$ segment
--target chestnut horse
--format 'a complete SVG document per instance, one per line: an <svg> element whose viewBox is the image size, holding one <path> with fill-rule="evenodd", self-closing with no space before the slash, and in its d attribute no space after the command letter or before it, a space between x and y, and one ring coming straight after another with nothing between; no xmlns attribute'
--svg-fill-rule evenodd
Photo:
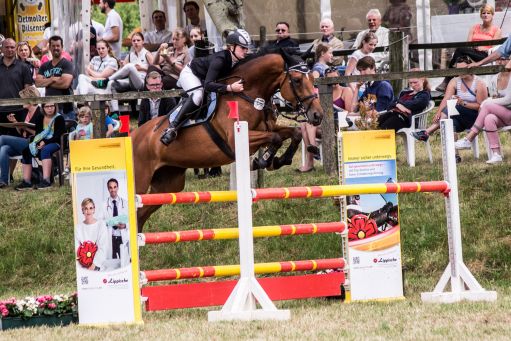
<svg viewBox="0 0 511 341"><path fill-rule="evenodd" d="M324 114L317 96L314 91L312 80L302 60L279 49L278 51L273 51L251 56L236 66L228 79L243 79L245 92L239 94L229 93L218 97L216 111L209 125L216 131L216 135L224 141L224 147L220 148L212 139L203 124L181 129L176 140L167 147L160 142L160 137L167 124L162 120L168 120L167 116L151 120L134 131L132 135L135 175L136 193L162 193L183 191L185 184L185 172L187 168L203 168L214 167L232 163L234 159L230 151L234 150L233 120L228 118L229 108L227 101L238 101L240 121L248 121L250 152L254 153L262 146L268 146L263 158L253 163L253 168L277 169L285 165L290 165L301 140L300 128L283 127L276 124L275 110L271 103L272 97L280 88L281 95L293 106L294 110L306 118L310 124L319 125ZM142 231L144 223L160 206L144 206L138 210L138 229ZM274 156L285 139L291 139L290 145L280 157ZM259 110L255 108L254 99L265 99L264 109Z"/></svg>

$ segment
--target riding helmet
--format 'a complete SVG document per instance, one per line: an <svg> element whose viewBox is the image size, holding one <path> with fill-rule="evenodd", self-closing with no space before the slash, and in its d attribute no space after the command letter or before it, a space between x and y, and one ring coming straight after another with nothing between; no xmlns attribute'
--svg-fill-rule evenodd
<svg viewBox="0 0 511 341"><path fill-rule="evenodd" d="M226 43L230 45L237 45L241 46L245 48L249 48L249 46L251 43L250 34L249 36L248 32L242 29L235 29L237 30L233 31L227 36Z"/></svg>

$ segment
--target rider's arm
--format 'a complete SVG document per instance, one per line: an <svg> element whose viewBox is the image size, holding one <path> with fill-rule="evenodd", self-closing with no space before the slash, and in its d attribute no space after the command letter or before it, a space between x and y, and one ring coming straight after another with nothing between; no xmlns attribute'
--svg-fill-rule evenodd
<svg viewBox="0 0 511 341"><path fill-rule="evenodd" d="M224 67L225 59L221 57L214 58L209 66L204 83L204 87L206 91L211 92L225 93L228 92L228 87L226 84L218 83L216 81L221 71Z"/></svg>

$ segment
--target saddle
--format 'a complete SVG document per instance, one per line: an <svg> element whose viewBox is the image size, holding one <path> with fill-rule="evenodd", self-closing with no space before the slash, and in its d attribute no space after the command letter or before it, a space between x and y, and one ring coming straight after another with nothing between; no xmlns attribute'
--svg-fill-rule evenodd
<svg viewBox="0 0 511 341"><path fill-rule="evenodd" d="M186 120L180 128L185 128L195 126L203 123L208 121L212 118L217 106L217 93L207 93L206 99L199 108L199 112L194 119L190 119ZM183 104L184 98L182 98L178 104L170 114L168 119L170 123L175 119Z"/></svg>

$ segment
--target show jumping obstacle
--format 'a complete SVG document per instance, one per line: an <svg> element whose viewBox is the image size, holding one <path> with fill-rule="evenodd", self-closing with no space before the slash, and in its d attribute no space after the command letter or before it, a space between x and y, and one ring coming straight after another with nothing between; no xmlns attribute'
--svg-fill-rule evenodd
<svg viewBox="0 0 511 341"><path fill-rule="evenodd" d="M172 309L225 304L221 311L209 311L209 320L289 319L289 311L276 309L271 300L290 299L341 295L341 287L345 282L344 271L308 275L261 278L256 279L254 274L331 269L344 269L345 261L341 258L317 260L279 262L254 264L253 237L265 237L336 232L345 234L345 223L327 223L252 227L252 203L259 200L306 198L320 198L359 194L438 192L444 195L446 204L450 262L433 292L421 294L424 302L455 302L463 299L492 301L496 299L496 293L484 290L463 263L462 254L456 170L452 124L452 120L441 120L441 129L443 155L444 181L326 186L250 189L248 133L246 122L235 122L237 191L224 191L148 194L136 196L138 205L150 205L225 202L238 201L238 220L239 228L198 230L140 234L140 245L205 240L234 239L239 237L240 251L240 265L214 266L159 270L146 270L141 273L147 282L208 277L232 276L242 274L239 281L220 281L144 287L141 294L147 298L146 310ZM451 292L443 292L450 280ZM256 309L256 300L261 305L262 309Z"/></svg>

